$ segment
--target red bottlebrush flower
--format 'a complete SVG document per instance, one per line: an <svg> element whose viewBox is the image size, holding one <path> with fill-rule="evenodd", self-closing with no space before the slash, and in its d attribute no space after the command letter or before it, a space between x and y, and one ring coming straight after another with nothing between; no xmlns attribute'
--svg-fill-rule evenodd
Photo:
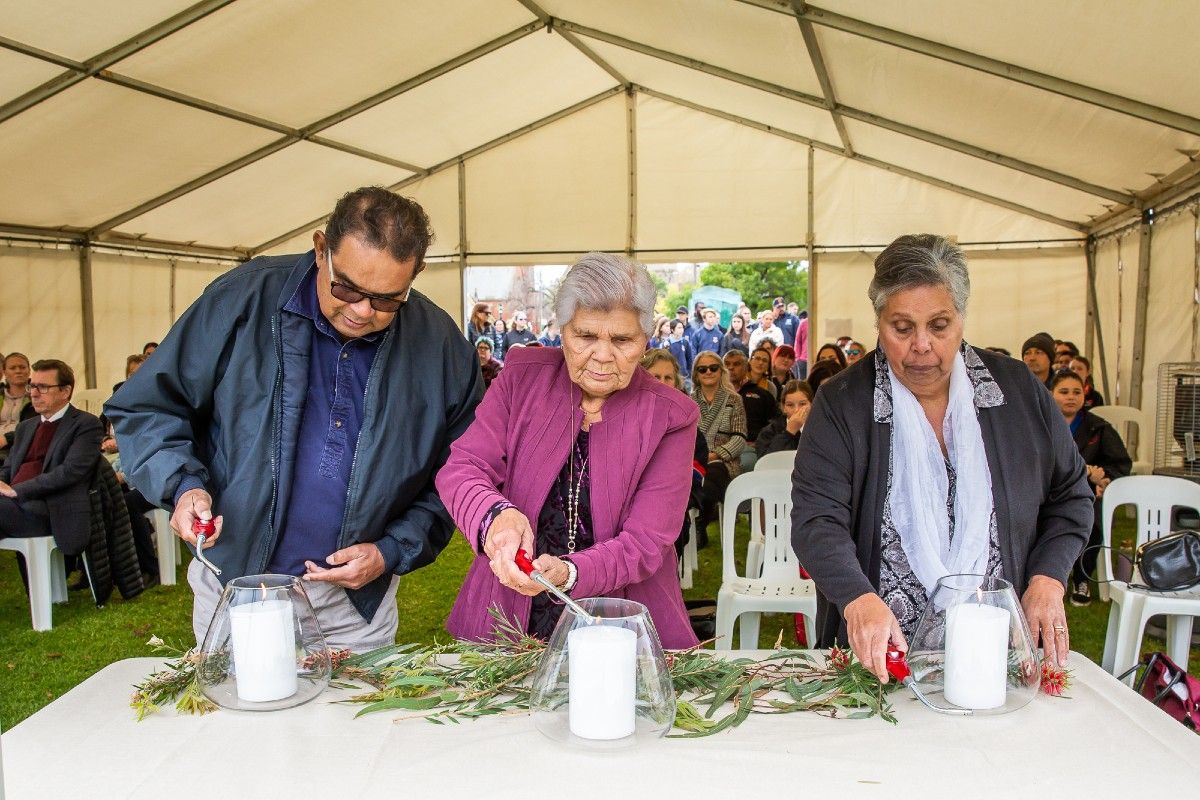
<svg viewBox="0 0 1200 800"><path fill-rule="evenodd" d="M1052 696L1063 696L1064 692L1071 687L1071 674L1069 670L1058 667L1049 661L1042 661L1040 687L1042 692Z"/></svg>
<svg viewBox="0 0 1200 800"><path fill-rule="evenodd" d="M850 663L850 656L848 652L835 645L831 650L829 655L828 662L831 667L838 671L842 671L848 668Z"/></svg>

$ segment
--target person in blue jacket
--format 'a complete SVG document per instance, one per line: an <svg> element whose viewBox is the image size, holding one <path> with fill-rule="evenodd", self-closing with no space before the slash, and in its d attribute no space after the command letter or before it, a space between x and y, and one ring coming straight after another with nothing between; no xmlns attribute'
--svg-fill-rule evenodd
<svg viewBox="0 0 1200 800"><path fill-rule="evenodd" d="M670 334L666 343L661 346L670 351L680 365L681 373L685 375L690 374L691 366L695 356L692 346L686 337L684 323L678 319L670 321Z"/></svg>
<svg viewBox="0 0 1200 800"><path fill-rule="evenodd" d="M697 354L707 351L717 352L719 355L723 355L722 348L724 336L724 332L718 325L718 315L715 309L707 308L703 312L703 326L692 334L691 341L693 353Z"/></svg>
<svg viewBox="0 0 1200 800"><path fill-rule="evenodd" d="M171 524L179 537L195 547L194 521L213 519L217 530L205 543L209 559L222 570L219 580L196 560L187 572L194 593L193 628L202 641L225 581L256 573L278 573L302 577L330 647L363 650L393 643L397 628L397 577L432 562L448 542L455 528L434 487L434 476L448 457L450 444L470 426L484 387L475 352L446 312L413 288L432 234L427 216L417 203L375 186L350 192L339 200L324 231L313 232L314 249L302 255L258 257L216 279L174 325L156 352L105 405L120 445L126 477L149 501L173 510Z"/></svg>

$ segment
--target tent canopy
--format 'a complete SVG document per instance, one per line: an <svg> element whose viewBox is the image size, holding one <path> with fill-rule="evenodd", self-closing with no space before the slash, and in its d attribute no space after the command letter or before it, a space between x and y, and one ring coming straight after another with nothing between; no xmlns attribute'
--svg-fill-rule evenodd
<svg viewBox="0 0 1200 800"><path fill-rule="evenodd" d="M1196 177L1200 147L1200 85L1181 78L1200 37L1200 19L1187 4L1169 2L984 2L830 0L822 8L780 0L347 0L341 3L132 0L119 4L6 0L0 53L0 220L10 232L68 231L96 241L154 240L245 254L299 247L345 188L368 183L398 186L430 207L439 238L434 255L465 256L469 263L515 263L598 248L680 258L734 252L769 255L796 251L812 237L817 245L878 244L912 228L948 232L965 242L1073 239Z"/></svg>

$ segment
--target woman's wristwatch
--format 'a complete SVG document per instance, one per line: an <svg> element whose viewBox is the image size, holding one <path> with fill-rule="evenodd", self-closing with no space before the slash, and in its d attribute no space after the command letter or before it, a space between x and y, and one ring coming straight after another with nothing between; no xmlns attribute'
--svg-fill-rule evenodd
<svg viewBox="0 0 1200 800"><path fill-rule="evenodd" d="M577 566L568 559L561 559L568 569L568 575L566 580L559 588L565 592L569 592L576 584L578 575L577 570Z"/></svg>

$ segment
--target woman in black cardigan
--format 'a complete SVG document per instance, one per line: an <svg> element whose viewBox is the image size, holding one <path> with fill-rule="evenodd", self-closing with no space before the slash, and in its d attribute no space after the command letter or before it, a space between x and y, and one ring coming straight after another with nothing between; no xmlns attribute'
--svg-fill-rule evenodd
<svg viewBox="0 0 1200 800"><path fill-rule="evenodd" d="M953 573L981 573L1010 580L1021 600L1033 637L1040 638L1046 658L1064 664L1070 646L1063 600L1068 576L1089 534L1093 510L1084 464L1051 397L1022 362L970 347L961 339L970 283L962 250L940 236L901 236L879 255L869 294L877 316L880 348L822 385L803 431L793 478L792 545L820 589L817 622L820 647L847 641L866 668L887 682L884 655L890 638L903 650L939 578Z"/></svg>
<svg viewBox="0 0 1200 800"><path fill-rule="evenodd" d="M1083 607L1091 602L1089 578L1094 572L1102 539L1100 523L1100 503L1104 490L1113 479L1130 475L1132 467L1132 461L1117 431L1108 422L1086 410L1087 388L1083 379L1071 369L1061 369L1053 374L1051 380L1051 393L1069 427L1076 445L1086 465L1089 483L1095 492L1095 517L1087 547L1073 569L1071 604Z"/></svg>

